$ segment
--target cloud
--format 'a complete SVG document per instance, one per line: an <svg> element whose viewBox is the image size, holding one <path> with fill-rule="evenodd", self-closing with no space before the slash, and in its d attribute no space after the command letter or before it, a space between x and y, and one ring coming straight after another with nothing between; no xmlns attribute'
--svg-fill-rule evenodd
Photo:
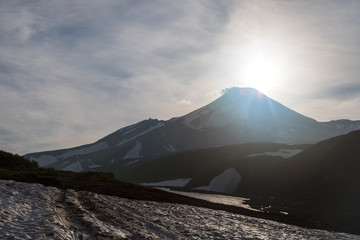
<svg viewBox="0 0 360 240"><path fill-rule="evenodd" d="M118 2L108 1L65 1L61 2L35 1L31 3L19 1L3 2L0 11L0 29L3 33L0 39L0 92L2 99L0 127L14 134L0 134L7 139L1 141L1 146L11 151L23 153L63 147L69 147L94 141L119 128L148 117L170 118L180 107L167 114L163 109L169 108L169 99L174 99L173 106L177 106L176 98L184 97L179 91L191 85L199 73L195 70L205 64L201 59L215 43L216 35L226 18L226 12L219 10L216 1L202 4L191 1L178 2L156 1L122 1Z"/></svg>
<svg viewBox="0 0 360 240"><path fill-rule="evenodd" d="M245 51L250 42L261 38L285 49L289 57L291 72L281 88L266 94L296 109L304 104L303 96L308 96L307 101L329 99L340 101L343 95L353 104L358 92L356 82L359 75L360 53L360 36L358 12L359 1L347 1L347 5L334 1L319 1L310 5L305 1L190 1L167 1L163 0L147 1L94 1L54 1L38 0L32 1L2 1L0 11L0 92L1 98L0 113L0 146L5 150L22 153L70 147L95 141L117 129L149 117L167 119L187 113L210 102L220 95L221 89L243 84L239 72L246 59ZM323 120L333 115L323 115Z"/></svg>
<svg viewBox="0 0 360 240"><path fill-rule="evenodd" d="M320 98L325 99L329 99L346 101L355 99L359 99L359 104L360 102L360 83L358 82L349 82L351 83L343 84L333 84L323 90L318 96Z"/></svg>
<svg viewBox="0 0 360 240"><path fill-rule="evenodd" d="M182 105L190 105L192 102L191 101L186 99L182 99L181 101L177 102L177 104Z"/></svg>

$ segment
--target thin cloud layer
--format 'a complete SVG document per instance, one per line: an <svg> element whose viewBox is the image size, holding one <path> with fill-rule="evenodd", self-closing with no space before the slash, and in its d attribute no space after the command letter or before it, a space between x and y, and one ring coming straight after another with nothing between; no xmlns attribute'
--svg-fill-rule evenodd
<svg viewBox="0 0 360 240"><path fill-rule="evenodd" d="M360 108L360 90L358 83L360 56L360 3L356 1L320 1L310 3L306 1L176 1L54 1L4 1L0 3L0 91L1 99L0 112L0 148L17 153L24 153L70 147L95 141L117 129L149 117L167 119L187 113L215 99L214 93L228 87L245 85L241 78L241 66L245 64L250 53L246 53L249 44L260 41L271 42L273 49L286 49L287 75L281 86L266 94L299 112L319 120L329 120L340 115L344 118L360 119L353 111ZM335 113L325 105L330 102L344 106Z"/></svg>

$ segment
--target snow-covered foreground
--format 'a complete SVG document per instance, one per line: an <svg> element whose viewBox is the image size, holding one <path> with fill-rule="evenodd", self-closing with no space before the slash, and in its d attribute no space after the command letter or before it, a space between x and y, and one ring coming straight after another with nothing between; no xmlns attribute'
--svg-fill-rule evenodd
<svg viewBox="0 0 360 240"><path fill-rule="evenodd" d="M320 239L359 239L360 236L319 230L312 230L261 219L238 215L226 212L184 205L143 201L137 201L101 195L87 192L62 191L52 187L47 187L37 184L28 184L9 181L0 181L0 234L3 239Z"/></svg>

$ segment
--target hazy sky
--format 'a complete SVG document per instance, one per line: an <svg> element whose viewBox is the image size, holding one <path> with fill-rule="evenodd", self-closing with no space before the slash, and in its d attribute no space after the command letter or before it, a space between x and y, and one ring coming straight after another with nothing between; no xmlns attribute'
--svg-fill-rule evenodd
<svg viewBox="0 0 360 240"><path fill-rule="evenodd" d="M93 142L118 129L150 117L166 120L172 117L181 116L206 104L219 97L222 89L234 86L249 86L256 87L271 98L302 114L320 121L344 118L360 120L360 1L338 0L259 1L161 0L96 1L92 0L38 0L0 0L0 149L20 154L75 146Z"/></svg>

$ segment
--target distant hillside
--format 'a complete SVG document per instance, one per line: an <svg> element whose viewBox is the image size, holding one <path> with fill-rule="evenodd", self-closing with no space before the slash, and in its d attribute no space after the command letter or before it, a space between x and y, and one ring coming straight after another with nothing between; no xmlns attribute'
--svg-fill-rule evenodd
<svg viewBox="0 0 360 240"><path fill-rule="evenodd" d="M146 183L153 186L165 186L182 187L191 190L191 189L204 190L226 193L233 193L237 187L246 186L247 182L251 182L258 178L268 174L284 160L304 150L308 145L291 145L272 143L248 143L221 147L193 150L177 153L159 158L145 161L140 165L134 168L122 177L129 180L141 183Z"/></svg>
<svg viewBox="0 0 360 240"><path fill-rule="evenodd" d="M307 194L313 198L320 199L330 196L333 198L341 197L345 194L351 194L353 198L360 195L360 191L355 191L360 185L360 131L355 131L348 134L325 140L309 147L297 155L281 163L269 177L263 180L262 184L266 183L265 191L270 194L283 195L290 198L294 196Z"/></svg>
<svg viewBox="0 0 360 240"><path fill-rule="evenodd" d="M301 153L283 162L268 175L261 178L253 182L248 186L247 191L252 199L252 203L259 206L264 204L271 205L271 209L279 209L297 215L301 214L314 217L320 221L327 221L329 224L347 226L348 228L357 229L360 233L360 206L359 208L360 197L360 131L355 131L348 134L325 140L308 148ZM261 199L259 194L253 191L254 188L263 194ZM238 187L238 193L244 194L243 190Z"/></svg>

